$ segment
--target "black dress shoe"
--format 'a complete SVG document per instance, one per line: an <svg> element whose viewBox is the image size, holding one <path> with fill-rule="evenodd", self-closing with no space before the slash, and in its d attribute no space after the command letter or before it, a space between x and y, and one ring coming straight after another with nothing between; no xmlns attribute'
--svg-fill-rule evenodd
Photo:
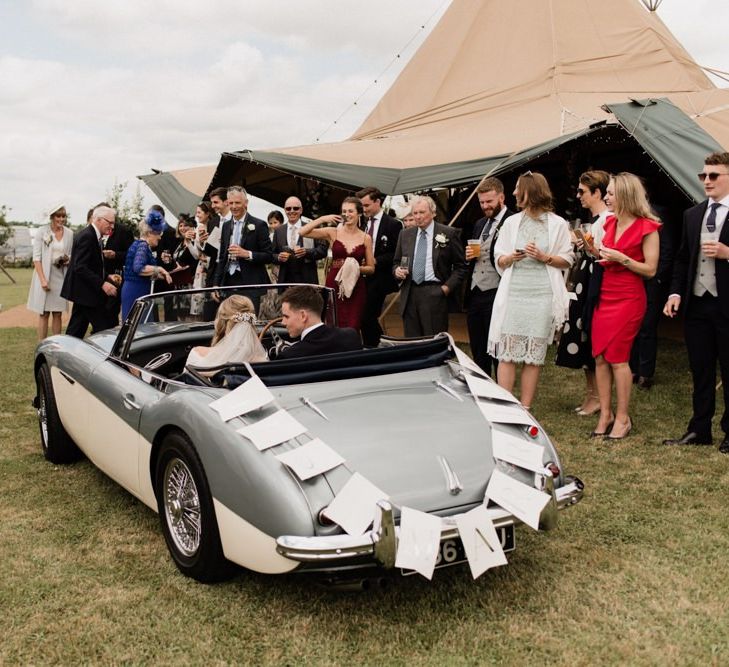
<svg viewBox="0 0 729 667"><path fill-rule="evenodd" d="M719 447L719 452L723 454L729 454L729 436L726 436L722 442Z"/></svg>
<svg viewBox="0 0 729 667"><path fill-rule="evenodd" d="M694 432L688 432L678 439L669 439L663 440L663 445L712 445L713 441L711 436L701 435Z"/></svg>
<svg viewBox="0 0 729 667"><path fill-rule="evenodd" d="M652 377L648 377L640 376L636 383L639 388L643 389L648 390L652 387L654 383L654 379Z"/></svg>

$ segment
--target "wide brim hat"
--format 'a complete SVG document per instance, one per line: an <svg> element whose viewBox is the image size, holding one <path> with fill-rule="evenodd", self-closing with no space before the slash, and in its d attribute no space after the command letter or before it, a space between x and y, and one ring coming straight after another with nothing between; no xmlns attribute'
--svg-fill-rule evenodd
<svg viewBox="0 0 729 667"><path fill-rule="evenodd" d="M44 210L42 213L42 217L45 222L49 221L52 215L61 209L65 209L66 207L64 202L58 202Z"/></svg>

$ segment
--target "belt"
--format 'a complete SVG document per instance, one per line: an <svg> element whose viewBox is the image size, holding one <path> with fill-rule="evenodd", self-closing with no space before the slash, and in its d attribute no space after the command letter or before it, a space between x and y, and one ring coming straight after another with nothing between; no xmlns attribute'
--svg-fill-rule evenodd
<svg viewBox="0 0 729 667"><path fill-rule="evenodd" d="M418 287L423 286L428 286L439 285L443 284L439 281L424 281L420 283L412 283L415 284L413 285Z"/></svg>

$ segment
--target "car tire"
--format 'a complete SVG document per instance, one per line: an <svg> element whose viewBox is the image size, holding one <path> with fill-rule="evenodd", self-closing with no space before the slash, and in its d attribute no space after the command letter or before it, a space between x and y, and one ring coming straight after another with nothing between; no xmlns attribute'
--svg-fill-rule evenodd
<svg viewBox="0 0 729 667"><path fill-rule="evenodd" d="M81 457L81 453L62 425L58 411L49 367L45 363L40 366L36 379L37 383L38 406L37 410L39 422L41 441L44 457L49 461L55 464L62 464L73 463Z"/></svg>
<svg viewBox="0 0 729 667"><path fill-rule="evenodd" d="M200 458L189 439L183 433L173 432L164 437L156 463L155 484L160 522L167 546L174 562L183 574L205 584L229 579L236 571L236 566L224 557L209 487Z"/></svg>

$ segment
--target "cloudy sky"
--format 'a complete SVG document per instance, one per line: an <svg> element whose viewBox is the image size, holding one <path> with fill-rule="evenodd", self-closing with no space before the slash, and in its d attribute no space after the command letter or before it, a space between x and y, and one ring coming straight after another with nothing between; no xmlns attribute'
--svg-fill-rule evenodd
<svg viewBox="0 0 729 667"><path fill-rule="evenodd" d="M291 145L343 139L356 129L449 4L449 0L349 0L126 0L117 3L94 0L0 0L0 203L11 207L10 219L41 221L41 211L57 201L66 201L74 222L81 222L88 206L103 198L115 180L137 187L136 176L156 168L167 170L217 162L221 151ZM725 30L729 22L729 3L724 0L665 0L658 11L663 20L699 63L729 72L729 49ZM155 202L153 195L142 186L146 204ZM359 97L356 107L330 126Z"/></svg>

